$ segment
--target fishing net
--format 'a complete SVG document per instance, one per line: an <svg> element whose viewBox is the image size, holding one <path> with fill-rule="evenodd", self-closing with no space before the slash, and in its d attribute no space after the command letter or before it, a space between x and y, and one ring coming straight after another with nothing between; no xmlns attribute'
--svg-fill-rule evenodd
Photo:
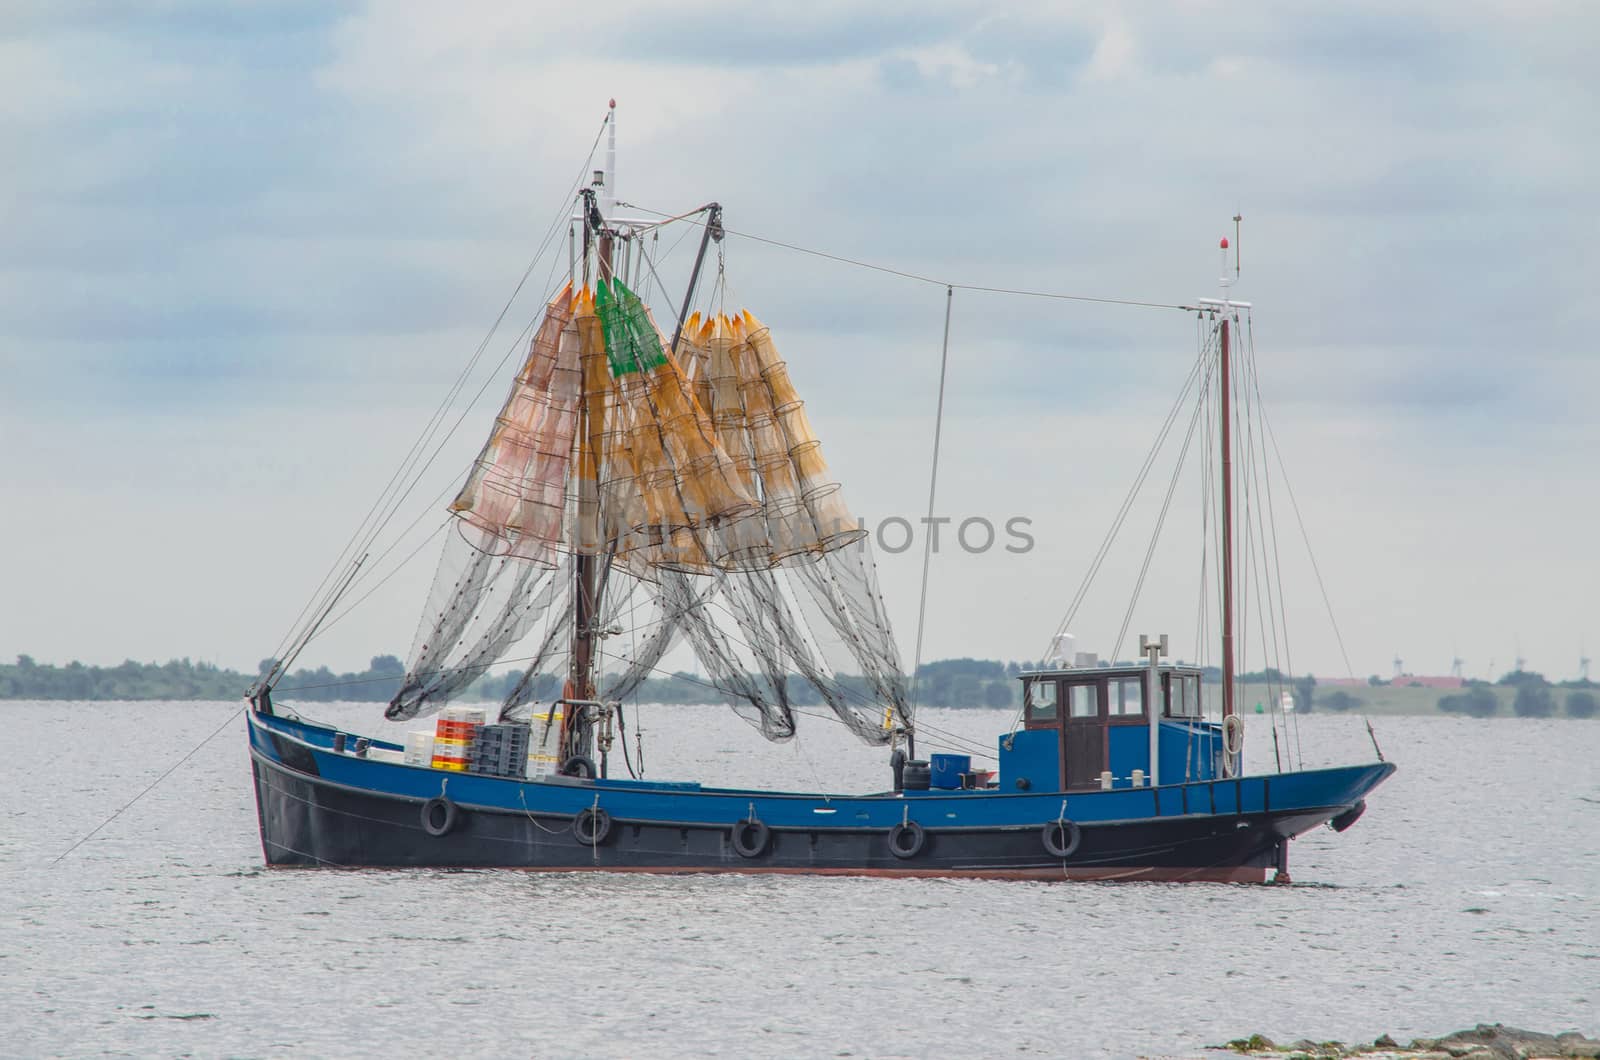
<svg viewBox="0 0 1600 1060"><path fill-rule="evenodd" d="M503 542L505 552L553 567L567 505L567 480L581 389L579 377L579 334L572 320L574 303L569 285L550 305L532 343L528 357L496 419L496 423L465 484L450 508L466 523Z"/></svg>
<svg viewBox="0 0 1600 1060"><path fill-rule="evenodd" d="M480 677L530 631L548 608L555 584L554 568L535 563L517 554L492 551L501 540L458 519L444 547L429 602L413 646L405 680L385 713L390 720L404 720L441 709L454 695Z"/></svg>
<svg viewBox="0 0 1600 1060"><path fill-rule="evenodd" d="M391 718L433 710L465 687L515 643L538 630L525 670L502 704L502 718L521 717L563 684L574 627L574 555L604 569L595 638L631 631L626 651L600 646L609 674L599 682L602 697L619 699L636 691L677 643L686 639L707 675L705 683L771 740L787 739L795 733L795 698L803 689L865 741L880 743L911 724L905 681L863 530L848 509L768 328L748 312L688 320L676 355L640 299L617 280L587 291L562 290L549 306L488 440L453 505L460 531L445 549L401 693L390 706Z"/></svg>

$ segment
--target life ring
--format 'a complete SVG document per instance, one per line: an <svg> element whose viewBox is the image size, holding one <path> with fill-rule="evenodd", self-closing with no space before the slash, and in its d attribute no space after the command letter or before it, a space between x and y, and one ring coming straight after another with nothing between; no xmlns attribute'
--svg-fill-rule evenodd
<svg viewBox="0 0 1600 1060"><path fill-rule="evenodd" d="M732 844L735 851L744 858L756 858L765 852L771 839L771 830L765 823L756 818L752 817L740 821L732 829Z"/></svg>
<svg viewBox="0 0 1600 1060"><path fill-rule="evenodd" d="M573 820L572 827L573 834L582 845L597 846L604 842L610 832L612 823L609 814L604 810L597 807L586 807L577 814Z"/></svg>
<svg viewBox="0 0 1600 1060"><path fill-rule="evenodd" d="M458 822L460 815L459 807L447 797L441 795L427 800L422 806L420 815L422 828L429 836L441 837L451 832Z"/></svg>
<svg viewBox="0 0 1600 1060"><path fill-rule="evenodd" d="M1244 744L1244 720L1240 715L1232 714L1223 720L1222 730L1225 752L1231 756L1241 754Z"/></svg>
<svg viewBox="0 0 1600 1060"><path fill-rule="evenodd" d="M896 858L907 859L914 857L921 852L926 842L926 832L918 822L906 821L891 828L888 834L888 843L890 851Z"/></svg>
<svg viewBox="0 0 1600 1060"><path fill-rule="evenodd" d="M1081 829L1074 821L1063 819L1045 823L1041 831L1041 837L1044 848L1051 856L1064 859L1070 857L1079 847L1081 840Z"/></svg>
<svg viewBox="0 0 1600 1060"><path fill-rule="evenodd" d="M572 755L563 762L560 771L562 775L592 779L598 777L598 771L592 759L582 755Z"/></svg>

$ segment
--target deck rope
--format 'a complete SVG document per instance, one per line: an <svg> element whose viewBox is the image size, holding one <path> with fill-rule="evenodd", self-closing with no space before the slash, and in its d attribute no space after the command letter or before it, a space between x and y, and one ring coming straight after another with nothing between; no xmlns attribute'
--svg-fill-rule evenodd
<svg viewBox="0 0 1600 1060"><path fill-rule="evenodd" d="M142 790L116 810L93 829L75 842L52 861L52 865L58 864L66 857L86 842L159 785L200 750L208 744L241 714L246 708L241 706L227 717L221 724Z"/></svg>

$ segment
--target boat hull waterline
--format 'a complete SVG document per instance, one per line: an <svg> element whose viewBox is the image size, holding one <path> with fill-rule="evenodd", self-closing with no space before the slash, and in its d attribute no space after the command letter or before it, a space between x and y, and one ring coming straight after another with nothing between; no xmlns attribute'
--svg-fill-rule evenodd
<svg viewBox="0 0 1600 1060"><path fill-rule="evenodd" d="M1264 882L1271 876L1287 840L1360 807L1363 797L1394 771L1383 763L1137 789L1061 793L919 792L850 796L716 789L662 782L571 779L523 781L408 766L334 751L332 729L250 711L251 755L265 862L274 867L414 867L677 873L764 873L821 875Z"/></svg>

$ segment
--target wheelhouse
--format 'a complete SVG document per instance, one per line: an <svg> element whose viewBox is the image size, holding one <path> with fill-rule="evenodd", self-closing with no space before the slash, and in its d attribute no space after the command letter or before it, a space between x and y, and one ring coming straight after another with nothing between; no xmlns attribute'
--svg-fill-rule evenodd
<svg viewBox="0 0 1600 1060"><path fill-rule="evenodd" d="M1126 665L1033 671L1022 674L1024 701L1022 731L1011 735L1010 755L1003 739L1001 756L1013 758L1016 776L1027 775L1030 787L1057 782L1064 791L1140 786L1150 782L1150 671L1146 665ZM1212 779L1221 775L1221 727L1204 720L1203 674L1200 668L1169 664L1160 666L1154 705L1159 733L1159 777L1162 784Z"/></svg>

